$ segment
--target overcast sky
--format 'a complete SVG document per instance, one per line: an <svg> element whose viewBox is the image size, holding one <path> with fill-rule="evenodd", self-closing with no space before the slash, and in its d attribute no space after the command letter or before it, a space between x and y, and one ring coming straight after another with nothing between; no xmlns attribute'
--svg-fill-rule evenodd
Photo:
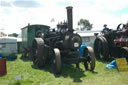
<svg viewBox="0 0 128 85"><path fill-rule="evenodd" d="M73 23L74 29L78 27L77 24L77 23L81 18L86 19L88 19L93 25L93 30L102 30L103 28L103 24L107 24L109 28L113 29L117 29L116 28L119 23L126 23L128 20L128 0L0 0L0 32L1 30L4 31L6 33L20 33L22 28L28 24L28 23L33 24L41 24L48 25L52 27L56 27L56 24L61 21L67 20L66 8L65 7L69 6L73 6ZM54 19L54 23L50 21Z"/></svg>

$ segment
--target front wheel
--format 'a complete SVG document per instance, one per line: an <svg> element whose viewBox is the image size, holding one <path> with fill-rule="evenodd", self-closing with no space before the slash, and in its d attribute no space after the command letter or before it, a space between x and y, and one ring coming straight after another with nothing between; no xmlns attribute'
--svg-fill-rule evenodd
<svg viewBox="0 0 128 85"><path fill-rule="evenodd" d="M54 49L55 57L55 73L57 74L61 73L61 59L60 50L57 48Z"/></svg>
<svg viewBox="0 0 128 85"><path fill-rule="evenodd" d="M86 57L86 61L84 63L85 68L91 71L94 71L95 67L95 55L93 50L94 49L90 47L86 47L84 50L84 57ZM87 65L88 65L88 66L87 67Z"/></svg>

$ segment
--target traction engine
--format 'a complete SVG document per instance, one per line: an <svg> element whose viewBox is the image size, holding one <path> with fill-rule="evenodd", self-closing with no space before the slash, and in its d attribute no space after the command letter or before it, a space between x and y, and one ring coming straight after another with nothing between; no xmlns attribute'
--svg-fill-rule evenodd
<svg viewBox="0 0 128 85"><path fill-rule="evenodd" d="M125 24L120 24L118 25L116 30L110 30L108 33L104 34L101 32L101 36L97 36L97 38L95 40L94 44L94 48L95 54L97 59L102 59L100 58L107 60L113 57L115 58L122 57L126 57L127 61L128 59L128 26Z"/></svg>
<svg viewBox="0 0 128 85"><path fill-rule="evenodd" d="M76 33L72 32L74 31L73 29L72 12L72 7L67 7L67 22L61 23L57 25L57 29L55 29L49 30L43 33L39 31L38 30L37 37L33 40L32 45L32 49L33 61L34 65L37 65L39 67L43 67L47 65L45 64L52 63L55 65L55 73L61 73L61 71L62 63L69 64L74 64L82 62L85 62L89 64L90 66L89 70L93 71L95 67L95 60L94 53L92 48L88 47L84 49L84 54L88 54L87 53L89 54L83 57L81 57L77 54L79 54L79 49L81 45L82 41L80 35Z"/></svg>

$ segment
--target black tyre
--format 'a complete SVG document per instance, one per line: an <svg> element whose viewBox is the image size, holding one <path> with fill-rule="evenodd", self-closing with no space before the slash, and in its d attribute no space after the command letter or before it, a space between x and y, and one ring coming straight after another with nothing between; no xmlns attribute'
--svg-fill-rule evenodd
<svg viewBox="0 0 128 85"><path fill-rule="evenodd" d="M92 47L86 47L84 50L84 57L87 57L87 61L84 62L89 66L84 66L89 68L88 69L88 70L93 71L94 71L96 62L95 59L95 55ZM87 68L86 67L86 69L87 69Z"/></svg>
<svg viewBox="0 0 128 85"><path fill-rule="evenodd" d="M39 67L40 68L44 67L44 66L46 62L46 57L44 55L44 43L43 39L39 38L35 38L32 43L32 53L33 55L32 60L33 58L33 63Z"/></svg>
<svg viewBox="0 0 128 85"><path fill-rule="evenodd" d="M60 52L58 48L56 48L54 49L55 57L55 73L57 74L61 73L61 57Z"/></svg>

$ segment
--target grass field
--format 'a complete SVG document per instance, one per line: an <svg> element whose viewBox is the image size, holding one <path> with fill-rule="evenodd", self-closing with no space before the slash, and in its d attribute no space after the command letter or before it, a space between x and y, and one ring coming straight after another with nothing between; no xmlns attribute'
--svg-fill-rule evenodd
<svg viewBox="0 0 128 85"><path fill-rule="evenodd" d="M122 72L118 72L118 70L116 69L109 70L104 68L107 63L110 63L108 62L102 62L96 61L96 65L95 72L84 71L84 68L82 64L79 66L81 66L81 70L76 69L74 65L70 66L64 65L66 66L63 66L62 74L58 75L54 75L54 74L53 70L52 65L49 65L43 69L39 69L34 66L33 65L32 61L27 61L20 59L20 56L22 55L19 55L17 60L13 61L7 61L7 75L0 77L0 85L128 85L128 71ZM22 78L19 80L15 80L16 75L17 76L19 76Z"/></svg>

